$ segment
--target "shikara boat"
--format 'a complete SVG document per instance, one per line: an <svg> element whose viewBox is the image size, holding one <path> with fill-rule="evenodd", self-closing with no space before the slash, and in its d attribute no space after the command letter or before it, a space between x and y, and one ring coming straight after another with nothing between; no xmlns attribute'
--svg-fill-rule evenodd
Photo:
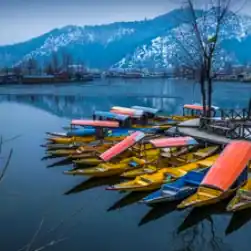
<svg viewBox="0 0 251 251"><path fill-rule="evenodd" d="M173 138L162 138L150 140L150 142L154 147L158 149L162 149L161 155L159 157L157 161L147 161L145 165L139 169L131 170L124 172L121 176L128 178L134 178L140 175L153 173L166 166L180 166L185 164L194 162L210 156L214 154L218 151L219 147L217 146L213 146L205 148L198 149L194 152L191 150L196 150L195 146L198 146L198 142L191 137L175 137ZM166 151L171 148L175 147L177 151Z"/></svg>
<svg viewBox="0 0 251 251"><path fill-rule="evenodd" d="M167 118L166 121L163 123L156 123L160 121L154 121L154 116L153 114L149 115L150 113L143 110L135 109L131 108L114 106L114 107L111 108L110 112L123 115L127 115L131 117L132 121L134 121L133 126L133 127L138 128L143 128L141 127L150 128L154 127L157 130L161 130L163 131L178 123L174 123L174 121L169 121ZM140 121L139 123L135 123L135 121Z"/></svg>
<svg viewBox="0 0 251 251"><path fill-rule="evenodd" d="M88 153L93 155L93 153L98 153L100 154L108 149L114 145L111 143L103 143L105 144L91 145L81 146L75 149L75 148L64 149L48 150L47 151L47 155L54 156L67 156L74 159L79 158L80 158L80 155Z"/></svg>
<svg viewBox="0 0 251 251"><path fill-rule="evenodd" d="M164 202L178 201L182 200L196 192L196 191L209 169L213 164L218 156L213 156L213 157L200 161L197 163L199 168L194 171L189 172L184 176L171 183L164 184L161 189L151 194L144 198L141 202L143 203L150 204L154 204Z"/></svg>
<svg viewBox="0 0 251 251"><path fill-rule="evenodd" d="M95 128L74 128L76 129L71 129L67 132L47 132L46 134L50 135L48 136L59 137L78 137L91 136L95 135L96 131Z"/></svg>
<svg viewBox="0 0 251 251"><path fill-rule="evenodd" d="M113 163L109 163L109 162L103 165L102 169L99 168L100 166L95 169L91 169L89 170L85 169L83 173L91 172L94 176L96 175L100 175L101 169L102 171L102 175L106 174L105 173L104 169L107 170L108 175L111 171L116 169L116 174L120 174L128 170L133 170L142 169L141 167L146 165L146 163L150 163L155 161L159 158L160 148L153 146L150 139L150 141L146 141L138 147L137 146L134 148L130 141L127 145L127 149L126 150L126 145L124 143L124 148L126 151L129 147L132 152L133 152L134 156L134 157L123 160L123 159L119 162L115 164ZM198 144L197 141L196 141L191 138L190 138L184 137L186 138L175 138L175 142L171 140L173 146L178 146L177 141L178 141L180 145L183 144L183 146L187 145L193 145ZM117 153L119 148L120 143L109 150L113 153L111 154ZM183 139L183 142L181 142L181 139ZM170 140L170 138L166 139ZM170 147L170 143L169 141L169 145ZM143 144L143 149L142 147Z"/></svg>
<svg viewBox="0 0 251 251"><path fill-rule="evenodd" d="M120 134L116 133L115 135L111 134L110 133L108 137L107 134L107 129L112 128L117 128L119 127L119 123L115 121L108 121L88 120L72 120L71 123L72 126L76 125L79 126L91 126L95 128L96 132L95 136L77 137L56 137L48 138L49 141L58 144L62 144L83 143L89 143L97 140L114 141L119 141L125 138L129 134Z"/></svg>
<svg viewBox="0 0 251 251"><path fill-rule="evenodd" d="M192 206L197 207L213 204L227 198L231 195L241 186L247 181L248 169L248 163L251 158L251 143L246 141L234 141L229 143L215 163L208 172L202 181L196 193L188 198L178 205L178 208L184 208Z"/></svg>
<svg viewBox="0 0 251 251"><path fill-rule="evenodd" d="M125 182L108 187L107 190L111 190L132 191L145 191L154 190L160 188L161 186L162 185L166 183L171 182L185 175L189 172L191 171L199 168L199 166L198 162L194 162L194 163L185 164L185 165L177 167L163 168L152 174L142 175L135 178L134 180ZM214 157L209 157L212 158Z"/></svg>
<svg viewBox="0 0 251 251"><path fill-rule="evenodd" d="M101 177L113 175L117 174L118 172L121 173L123 172L124 168L132 166L132 167L136 164L141 164L141 162L137 161L137 162L133 159L129 158L120 162L120 165L115 165L111 163L108 164L104 163L110 161L118 156L125 157L120 155L122 155L128 153L127 149L133 146L133 145L142 140L145 136L146 135L142 132L138 131L129 136L125 139L112 147L99 156L97 159L99 162L97 167L91 168L72 170L65 173L68 174L72 174L77 175L75 174L94 176ZM85 160L84 164L89 164L90 160ZM75 163L83 163L83 160L80 162L75 161ZM134 163L130 165L130 162Z"/></svg>
<svg viewBox="0 0 251 251"><path fill-rule="evenodd" d="M227 211L235 212L238 211L246 209L251 207L251 179L248 179L248 180L245 185L244 185L239 189L238 190L235 196L230 202L227 207Z"/></svg>

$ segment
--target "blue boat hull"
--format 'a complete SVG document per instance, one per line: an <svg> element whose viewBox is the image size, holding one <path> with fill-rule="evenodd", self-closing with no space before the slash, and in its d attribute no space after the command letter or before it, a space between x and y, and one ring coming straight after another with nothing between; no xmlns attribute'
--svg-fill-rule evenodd
<svg viewBox="0 0 251 251"><path fill-rule="evenodd" d="M187 188L183 190L181 190L172 194L167 191L166 192L163 190L159 190L153 193L147 197L142 200L142 202L149 205L167 202L171 202L178 201L182 200L190 196L196 192L197 188L195 186L194 188L190 187L192 188Z"/></svg>
<svg viewBox="0 0 251 251"><path fill-rule="evenodd" d="M207 172L209 170L207 169L201 171L200 172L192 171L187 174L174 182L166 184L159 190L153 193L144 198L141 202L147 204L154 204L158 203L165 202L177 201L182 200L196 192L196 191Z"/></svg>

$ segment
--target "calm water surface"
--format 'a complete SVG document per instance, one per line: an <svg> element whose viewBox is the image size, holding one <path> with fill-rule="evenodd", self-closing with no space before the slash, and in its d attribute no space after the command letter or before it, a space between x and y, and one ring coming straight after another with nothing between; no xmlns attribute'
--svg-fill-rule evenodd
<svg viewBox="0 0 251 251"><path fill-rule="evenodd" d="M3 144L0 159L1 170L12 147L13 155L6 176L0 184L0 251L17 251L28 243L33 244L24 250L35 250L45 245L48 250L65 251L73 251L154 250L158 251L181 250L250 250L251 210L235 215L224 213L224 204L198 210L175 211L175 204L168 204L158 207L152 208L136 203L144 194L134 194L120 193L103 190L108 185L116 182L114 178L93 182L83 177L76 177L66 176L61 173L71 166L67 163L58 163L61 159L42 160L45 150L38 145L44 143L45 131L60 131L62 125L66 125L71 118L89 117L94 109L107 110L114 105L125 106L138 105L159 107L169 114L181 112L183 103L200 102L199 87L191 82L180 81L152 80L122 81L118 80L112 81L102 80L86 85L71 85L63 84L59 86L48 85L44 86L7 86L0 87L0 133L3 137ZM246 107L251 94L251 84L219 83L214 87L214 105L227 108L239 108ZM50 246L54 241L61 241L56 245Z"/></svg>

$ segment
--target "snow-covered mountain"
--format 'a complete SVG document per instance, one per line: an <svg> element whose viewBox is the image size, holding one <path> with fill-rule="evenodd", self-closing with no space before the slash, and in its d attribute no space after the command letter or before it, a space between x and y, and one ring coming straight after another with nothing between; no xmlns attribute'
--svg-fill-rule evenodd
<svg viewBox="0 0 251 251"><path fill-rule="evenodd" d="M136 68L134 67L157 69L161 68L172 67L179 63L190 60L193 61L193 58L189 59L189 55L195 57L197 52L195 46L194 41L196 41L195 34L191 30L191 25L186 24L182 24L168 31L164 35L156 37L149 42L142 45L136 48L133 54L129 54L113 66L116 68ZM251 17L247 16L241 16L237 17L234 15L229 17L228 18L228 22L222 27L220 38L221 40L217 52L218 66L222 66L226 62L230 62L238 64L242 64L251 63L251 51L248 49L251 44ZM215 23L213 19L208 18L206 25L203 22L203 28L206 27L204 30L205 39L208 39L209 35L214 33ZM189 51L185 54L184 50ZM202 24L201 29L202 31Z"/></svg>
<svg viewBox="0 0 251 251"><path fill-rule="evenodd" d="M35 58L39 63L45 63L51 60L52 55L56 53L61 60L63 54L68 53L73 57L74 61L83 63L90 67L99 68L119 67L120 68L138 68L145 67L156 68L172 66L177 60L177 56L181 50L176 40L181 30L187 39L193 41L190 33L181 17L183 12L180 10L175 10L166 14L153 19L134 22L120 22L107 25L91 26L67 26L61 29L56 29L39 37L30 40L26 42L13 45L0 47L0 67L21 63L31 58ZM251 62L251 52L249 49L251 38L251 18L246 16L240 16L237 21L235 17L224 28L222 32L224 38L222 42L221 58L239 63L244 63ZM214 24L214 21L209 19L207 26L207 33L210 34L210 30ZM198 11L198 16L203 12Z"/></svg>

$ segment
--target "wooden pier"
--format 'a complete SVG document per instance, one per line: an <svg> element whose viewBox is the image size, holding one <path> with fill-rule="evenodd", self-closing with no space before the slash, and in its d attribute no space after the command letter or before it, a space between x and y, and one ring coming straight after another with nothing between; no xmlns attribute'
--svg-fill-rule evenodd
<svg viewBox="0 0 251 251"><path fill-rule="evenodd" d="M200 130L200 119L192 119L194 120L189 120L181 123L181 124L178 125L177 129L180 134L190 136L196 138L196 139L211 143L219 144L221 145L225 145L231 142L233 140L226 137L211 133L210 133L206 131Z"/></svg>

